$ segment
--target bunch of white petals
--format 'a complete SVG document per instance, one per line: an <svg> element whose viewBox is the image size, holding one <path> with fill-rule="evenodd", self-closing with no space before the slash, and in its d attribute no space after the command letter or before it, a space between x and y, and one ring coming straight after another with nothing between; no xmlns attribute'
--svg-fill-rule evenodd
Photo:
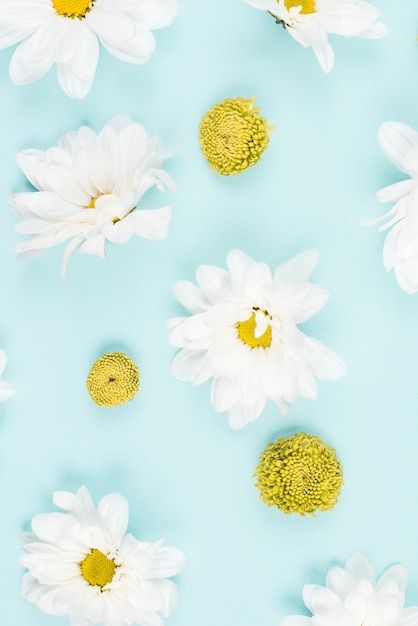
<svg viewBox="0 0 418 626"><path fill-rule="evenodd" d="M328 34L335 34L346 37L379 38L387 34L387 27L379 21L380 11L373 5L362 0L244 0L244 2L269 13L282 25L293 38L305 48L311 47L322 69L328 74L334 65L334 52L328 41Z"/></svg>
<svg viewBox="0 0 418 626"><path fill-rule="evenodd" d="M131 0L91 0L1 0L0 27L0 48L5 48L21 42L13 54L10 65L10 77L16 84L27 84L42 78L56 63L58 81L68 96L79 99L84 98L91 89L99 58L99 41L111 54L128 63L142 64L148 61L156 46L155 37L151 31L171 24L180 9L177 0L142 0L135 2Z"/></svg>
<svg viewBox="0 0 418 626"><path fill-rule="evenodd" d="M29 571L24 574L22 582L22 597L36 604L42 612L52 615L69 615L71 626L91 626L98 624L105 626L129 626L136 624L143 626L162 626L163 618L172 614L177 602L177 586L167 578L175 575L183 568L185 561L183 554L176 548L162 546L164 541L150 542L139 541L132 534L126 534L129 513L127 501L120 494L114 493L105 496L96 508L87 489L83 487L74 494L64 491L54 492L53 503L66 512L39 514L32 519L32 531L23 534L25 555L19 561Z"/></svg>
<svg viewBox="0 0 418 626"><path fill-rule="evenodd" d="M377 582L372 566L363 554L355 553L348 558L344 568L334 566L327 574L325 586L310 584L303 586L303 599L308 610L312 613L311 617L299 615L286 617L279 622L279 626L313 626L319 624L331 624L335 626L412 626L418 623L418 607L404 607L407 590L408 577L406 568L400 564L389 567Z"/></svg>
<svg viewBox="0 0 418 626"><path fill-rule="evenodd" d="M165 187L175 192L175 185L172 179L162 168L164 160L171 154L166 152L160 138L149 134L142 126L122 113L112 118L98 134L85 125L77 131L69 131L60 138L58 145L44 152L37 150L26 150L19 154L18 163L29 181L39 191L13 194L10 199L11 209L21 221L15 227L17 231L31 237L12 248L19 258L34 257L65 241L70 240L63 255L62 274L64 278L70 254L76 249L85 254L105 256L105 242L126 243L134 234L150 239L163 239L167 236L172 213L171 205L149 211L138 205L147 191L155 186L162 192Z"/></svg>
<svg viewBox="0 0 418 626"><path fill-rule="evenodd" d="M387 157L398 169L410 177L385 187L377 193L377 199L382 202L394 202L393 207L383 216L364 223L369 225L384 220L388 221L378 229L384 231L389 230L384 243L383 252L383 263L387 272L393 269L396 278L401 288L408 293L414 293L418 291L418 132L406 125L396 122L386 122L380 126L378 135L380 146Z"/></svg>
<svg viewBox="0 0 418 626"><path fill-rule="evenodd" d="M267 399L272 399L283 413L287 412L288 403L294 402L299 395L313 400L317 395L316 377L331 381L345 373L345 366L339 357L316 339L306 336L297 326L315 314L324 306L328 298L327 290L308 281L318 261L318 252L311 250L303 253L277 268L273 275L265 263L257 262L239 250L229 251L226 260L228 271L216 267L204 265L198 268L196 274L199 287L188 281L178 281L174 287L176 297L192 315L169 320L168 326L171 330L170 344L182 348L173 360L172 371L176 378L199 385L212 377L211 402L215 412L227 412L229 425L237 430L261 415Z"/></svg>

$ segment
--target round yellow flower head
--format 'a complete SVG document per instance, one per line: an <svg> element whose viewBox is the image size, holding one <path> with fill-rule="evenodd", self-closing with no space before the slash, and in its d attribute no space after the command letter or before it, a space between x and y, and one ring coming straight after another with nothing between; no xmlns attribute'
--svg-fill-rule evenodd
<svg viewBox="0 0 418 626"><path fill-rule="evenodd" d="M91 369L87 378L87 388L90 395L97 405L109 407L117 406L133 398L139 389L139 370L135 363L127 356L123 353L119 352L112 352L104 355L96 361Z"/></svg>
<svg viewBox="0 0 418 626"><path fill-rule="evenodd" d="M276 443L270 442L262 454L254 475L257 479L256 486L260 491L260 496L264 503L270 506L275 505L285 513L314 514L316 510L325 511L333 509L338 499L343 482L342 467L337 458L334 448L325 444L320 438L302 432L287 438L279 438Z"/></svg>
<svg viewBox="0 0 418 626"><path fill-rule="evenodd" d="M260 109L255 106L255 98L248 99L239 97L226 99L215 105L203 116L200 126L200 144L210 167L222 175L230 175L239 174L259 161L269 142L269 131L275 130L273 126L269 126L265 118L259 115Z"/></svg>

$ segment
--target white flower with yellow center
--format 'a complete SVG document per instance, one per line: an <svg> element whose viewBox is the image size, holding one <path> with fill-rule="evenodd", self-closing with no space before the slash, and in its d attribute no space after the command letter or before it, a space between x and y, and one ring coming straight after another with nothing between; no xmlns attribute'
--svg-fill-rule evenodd
<svg viewBox="0 0 418 626"><path fill-rule="evenodd" d="M20 558L20 563L29 570L22 578L22 594L24 598L36 604L42 612L52 615L69 615L71 626L92 626L99 623L105 626L162 626L162 618L170 615L177 605L177 586L167 578L173 576L183 568L185 561L183 554L177 548L163 547L162 540L155 542L142 542L126 532L128 521L128 504L121 495L114 493L103 497L96 510L87 488L83 487L75 494L62 491L54 493L53 502L66 513L37 514L32 520L32 532L23 533L24 550L27 554Z"/></svg>
<svg viewBox="0 0 418 626"><path fill-rule="evenodd" d="M174 358L172 372L176 378L199 385L212 377L211 400L215 412L227 412L229 425L234 429L241 428L261 414L267 399L271 398L285 415L289 403L294 402L299 395L313 400L317 395L315 376L322 379L333 380L345 373L345 366L339 357L318 341L303 334L297 326L321 310L328 298L328 292L322 287L308 281L318 259L317 251L307 251L277 268L273 276L265 263L257 262L239 250L231 250L227 256L228 271L210 266L200 266L195 274L199 287L187 281L179 281L174 285L175 296L193 316L172 319L168 323L171 345L183 348Z"/></svg>
<svg viewBox="0 0 418 626"><path fill-rule="evenodd" d="M374 224L382 220L389 220L378 230L383 231L390 229L386 237L383 250L383 261L386 271L394 270L395 276L401 288L408 293L414 293L418 291L418 132L406 125L395 122L386 122L380 126L378 135L380 146L385 154L399 170L411 177L384 188L378 192L377 199L382 202L395 202L394 206L383 216L364 223L368 225Z"/></svg>
<svg viewBox="0 0 418 626"><path fill-rule="evenodd" d="M21 42L13 54L10 66L10 76L14 83L23 84L34 82L47 73L53 64L57 63L57 76L62 89L71 97L79 99L84 98L90 90L95 74L99 56L99 41L113 55L125 62L136 64L146 64L155 48L155 38L151 31L169 25L179 11L178 0L1 0L0 29L0 49Z"/></svg>
<svg viewBox="0 0 418 626"><path fill-rule="evenodd" d="M287 617L279 621L279 626L312 626L316 625L349 626L416 626L418 622L418 607L404 608L408 580L407 569L402 565L395 565L386 570L377 582L372 566L362 554L356 553L348 558L344 568L334 567L327 574L325 587L312 584L305 585L303 589L303 599L306 606L313 615L311 617L299 615Z"/></svg>
<svg viewBox="0 0 418 626"><path fill-rule="evenodd" d="M378 20L380 14L379 10L370 3L359 0L242 0L256 8L266 11L271 15L288 31L291 36L305 48L312 47L316 57L323 70L328 74L334 65L334 52L328 41L328 34L335 34L347 37L379 38L387 34L387 27Z"/></svg>
<svg viewBox="0 0 418 626"><path fill-rule="evenodd" d="M143 127L124 115L120 114L111 119L98 134L84 126L77 131L69 131L60 138L58 145L44 152L37 150L26 150L19 154L18 163L29 181L39 191L14 194L10 200L11 209L21 221L15 227L18 232L32 236L14 247L12 251L20 258L35 257L52 247L70 239L63 258L62 273L64 278L70 254L77 248L81 253L105 256L105 242L126 243L134 234L150 239L163 239L167 236L173 209L169 206L151 210L142 209L137 206L146 191L155 186L161 191L166 187L175 192L175 185L171 178L162 168L163 162L171 154L166 152L159 137L149 135Z"/></svg>
<svg viewBox="0 0 418 626"><path fill-rule="evenodd" d="M10 398L15 392L15 387L10 383L1 379L0 380L0 402L4 401ZM6 366L7 360L6 354L4 350L0 349L0 376L1 376Z"/></svg>

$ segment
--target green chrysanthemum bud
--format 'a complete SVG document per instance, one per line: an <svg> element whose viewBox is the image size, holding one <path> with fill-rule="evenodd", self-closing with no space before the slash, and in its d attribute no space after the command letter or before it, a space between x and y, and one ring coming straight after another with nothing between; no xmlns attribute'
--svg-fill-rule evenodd
<svg viewBox="0 0 418 626"><path fill-rule="evenodd" d="M93 364L87 379L87 387L90 395L96 404L108 407L112 407L117 406L133 398L139 389L139 370L135 363L127 356L123 353L119 352L112 352L104 355Z"/></svg>
<svg viewBox="0 0 418 626"><path fill-rule="evenodd" d="M279 438L276 443L270 442L260 457L260 462L255 471L254 475L257 479L256 486L260 491L260 497L267 506L275 505L285 513L298 513L303 516L307 514L314 514L317 510L324 511L333 509L338 499L343 482L342 466L336 457L336 451L332 447L325 444L320 438L302 432L287 438Z"/></svg>
<svg viewBox="0 0 418 626"><path fill-rule="evenodd" d="M269 126L265 118L259 115L260 109L255 106L255 98L247 99L239 97L226 99L215 105L203 116L200 126L200 144L210 167L222 175L232 175L240 173L259 161L269 142L269 131L275 130L273 126Z"/></svg>

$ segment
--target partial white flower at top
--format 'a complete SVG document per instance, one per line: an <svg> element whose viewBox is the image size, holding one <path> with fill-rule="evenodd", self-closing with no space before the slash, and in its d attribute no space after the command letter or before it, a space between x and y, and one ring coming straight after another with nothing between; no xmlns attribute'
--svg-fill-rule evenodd
<svg viewBox="0 0 418 626"><path fill-rule="evenodd" d="M176 548L163 546L163 540L152 542L139 541L132 534L126 534L128 519L128 503L120 494L114 493L105 496L96 508L87 489L83 487L74 494L65 491L55 492L53 498L54 504L65 511L36 515L32 520L32 532L23 533L24 550L27 554L20 558L19 563L29 570L22 578L22 594L24 598L36 604L42 612L52 615L68 615L72 626L129 626L136 624L143 626L162 626L164 617L169 616L176 607L178 594L176 584L168 579L181 571L185 563L184 555Z"/></svg>
<svg viewBox="0 0 418 626"><path fill-rule="evenodd" d="M404 608L408 579L407 570L402 564L395 565L386 570L377 582L372 566L362 554L356 553L348 558L344 568L332 567L327 574L325 587L313 584L305 585L303 589L303 599L306 606L313 615L311 617L299 615L287 617L279 621L279 626L310 626L317 625L348 626L416 626L418 622L418 607Z"/></svg>
<svg viewBox="0 0 418 626"><path fill-rule="evenodd" d="M10 398L16 391L14 386L10 383L0 379L0 402L4 401ZM1 376L6 366L7 360L6 354L4 350L0 349L0 376Z"/></svg>
<svg viewBox="0 0 418 626"><path fill-rule="evenodd" d="M57 64L57 77L62 88L69 97L80 99L87 95L93 83L99 56L99 41L112 54L123 61L134 64L146 63L155 49L156 43L152 30L170 25L179 10L178 0L1 0L0 23L0 48L5 48L20 42L13 55L10 65L10 74L12 81L18 84L26 84L36 81L47 73L53 64Z"/></svg>
<svg viewBox="0 0 418 626"><path fill-rule="evenodd" d="M291 36L305 48L312 47L316 57L323 70L328 74L334 65L334 52L328 41L328 34L335 34L347 37L380 38L387 34L387 27L379 21L380 11L370 3L359 0L242 0L256 8L266 11L271 15L288 31Z"/></svg>
<svg viewBox="0 0 418 626"><path fill-rule="evenodd" d="M200 265L196 273L198 287L187 281L179 281L173 285L176 297L192 315L173 319L167 323L171 331L169 342L182 349L173 360L172 371L176 378L199 385L212 377L211 402L215 412L227 412L229 425L234 429L239 429L258 417L263 410L267 399L272 399L284 415L287 411L288 403L294 402L298 395L314 400L317 395L316 377L327 380L336 379L345 373L345 366L340 358L320 342L302 333L298 326L319 311L328 300L328 292L323 287L313 284L308 280L318 261L318 253L312 250L303 253L277 268L273 275L265 263L257 262L236 248L227 254L228 271L211 266Z"/></svg>
<svg viewBox="0 0 418 626"><path fill-rule="evenodd" d="M173 180L162 168L164 160L172 154L166 152L160 138L147 133L144 127L121 114L111 118L98 135L85 125L77 131L69 131L60 138L58 145L44 152L37 150L26 150L18 155L18 163L31 184L39 191L14 194L10 199L11 209L21 221L15 228L18 232L32 236L11 249L20 258L27 258L39 255L58 244L70 239L63 256L62 273L64 278L70 254L76 249L85 254L105 256L105 242L126 243L134 234L150 239L163 239L167 237L172 211L171 205L149 211L138 206L144 194L154 185L162 192L165 186L172 191L176 189Z"/></svg>
<svg viewBox="0 0 418 626"><path fill-rule="evenodd" d="M418 292L418 132L406 125L395 122L386 122L380 126L378 135L380 146L385 154L399 170L411 177L384 188L378 192L377 199L382 202L395 202L394 206L382 217L364 222L367 226L383 220L389 220L378 230L383 231L390 229L386 237L383 249L383 261L386 271L394 270L395 276L401 288L408 293Z"/></svg>

